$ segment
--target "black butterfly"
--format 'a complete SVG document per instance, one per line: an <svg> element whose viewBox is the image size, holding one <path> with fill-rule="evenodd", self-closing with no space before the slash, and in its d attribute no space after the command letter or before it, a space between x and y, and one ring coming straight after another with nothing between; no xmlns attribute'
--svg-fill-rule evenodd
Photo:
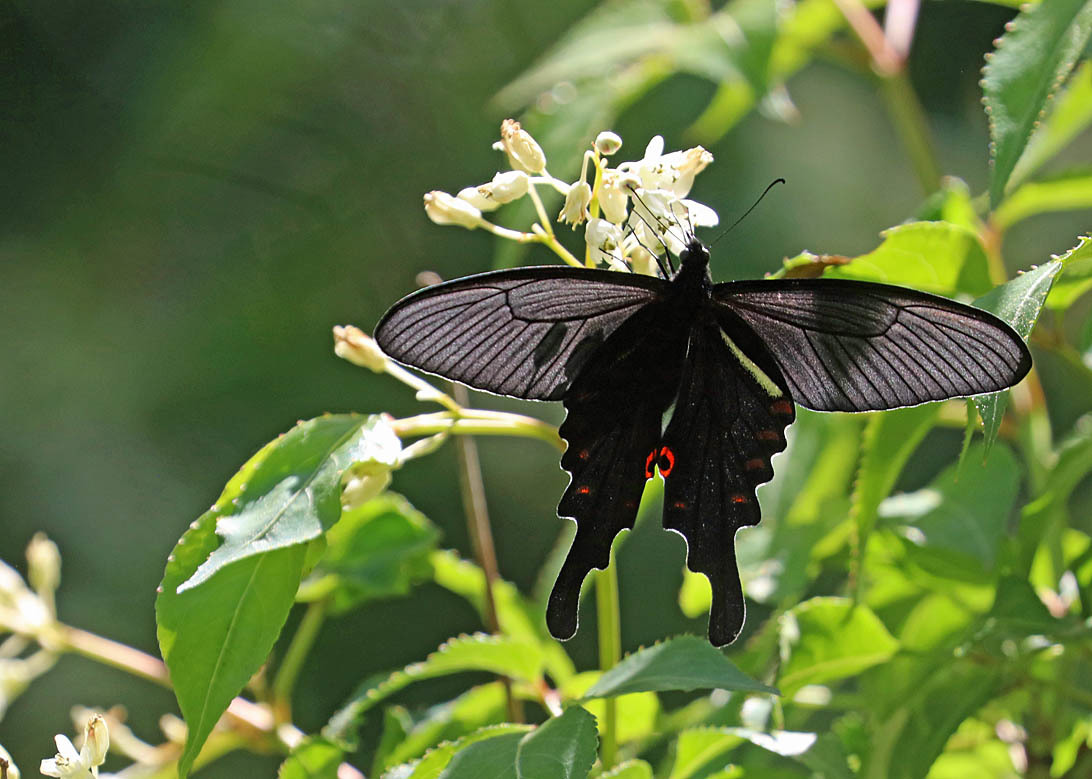
<svg viewBox="0 0 1092 779"><path fill-rule="evenodd" d="M1012 328L988 312L919 291L884 284L826 279L758 280L712 284L707 247L691 237L671 279L569 267L533 267L480 274L425 288L397 302L379 322L374 336L384 351L400 362L490 392L526 399L563 401L568 414L559 432L569 445L560 463L573 477L558 506L559 515L577 520L577 533L550 597L546 621L553 636L566 640L576 632L580 585L592 568L605 568L614 535L633 525L644 486L657 467L665 482L663 524L686 537L688 567L709 577L713 595L708 637L715 646L732 643L744 625L745 607L733 546L736 530L761 521L755 488L773 477L771 457L786 448L785 430L795 417L794 402L821 412L889 409L1001 390L1019 381L1031 367L1030 351Z"/></svg>

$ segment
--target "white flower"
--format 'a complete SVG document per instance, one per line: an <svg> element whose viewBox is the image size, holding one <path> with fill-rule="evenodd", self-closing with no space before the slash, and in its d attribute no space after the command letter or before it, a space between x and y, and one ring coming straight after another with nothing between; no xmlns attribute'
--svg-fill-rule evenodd
<svg viewBox="0 0 1092 779"><path fill-rule="evenodd" d="M588 247L600 260L612 257L619 253L623 243L623 232L621 227L602 218L594 218L589 220L585 232L585 240ZM600 252L606 255L606 258L599 255Z"/></svg>
<svg viewBox="0 0 1092 779"><path fill-rule="evenodd" d="M457 198L466 202L482 211L491 211L506 203L510 202L524 196L527 192L529 187L529 178L523 171L515 170L504 172L498 172L490 182L476 187L465 188L458 193Z"/></svg>
<svg viewBox="0 0 1092 779"><path fill-rule="evenodd" d="M498 147L506 153L510 163L514 169L533 174L541 173L546 168L546 158L542 149L532 136L516 121L511 119L505 119L501 126L501 141L493 147Z"/></svg>
<svg viewBox="0 0 1092 779"><path fill-rule="evenodd" d="M596 138L594 144L595 148L601 155L608 156L612 155L618 151L622 145L622 139L615 133L611 131L602 131Z"/></svg>
<svg viewBox="0 0 1092 779"><path fill-rule="evenodd" d="M26 556L28 563L28 580L37 593L41 596L52 596L60 582L61 560L57 545L41 532L34 534L26 550Z"/></svg>
<svg viewBox="0 0 1092 779"><path fill-rule="evenodd" d="M104 762L109 745L109 737L105 722L101 715L95 715L86 725L83 750L77 751L71 741L64 735L56 735L55 740L58 752L54 758L41 761L40 771L43 775L67 779L93 779L98 776L97 767Z"/></svg>
<svg viewBox="0 0 1092 779"><path fill-rule="evenodd" d="M384 354L374 339L355 326L334 326L333 331L335 342L335 354L339 357L361 367L367 368L377 373L382 373L386 370L389 358Z"/></svg>
<svg viewBox="0 0 1092 779"><path fill-rule="evenodd" d="M685 238L681 224L687 213L685 206L668 191L660 190L651 191L643 190L634 196L634 207L628 223L637 236L640 244L653 251L659 246L666 246L671 253L678 254L685 246Z"/></svg>
<svg viewBox="0 0 1092 779"><path fill-rule="evenodd" d="M629 182L619 171L609 169L604 172L599 193L599 201L604 217L615 224L620 224L625 221L628 209L628 200L630 191L626 186Z"/></svg>
<svg viewBox="0 0 1092 779"><path fill-rule="evenodd" d="M713 155L700 146L683 151L679 151L663 154L664 142L662 136L655 136L647 145L643 159L638 162L623 163L618 169L633 171L640 178L642 188L648 190L666 190L680 198L688 194L693 184L695 176L713 161Z"/></svg>
<svg viewBox="0 0 1092 779"><path fill-rule="evenodd" d="M571 186L567 194L563 208L558 217L558 221L575 225L584 222L588 216L588 206L591 200L592 192L586 181L578 181Z"/></svg>
<svg viewBox="0 0 1092 779"><path fill-rule="evenodd" d="M432 191L424 195L424 204L427 216L436 224L456 224L471 229L478 227L482 222L480 209L443 191Z"/></svg>

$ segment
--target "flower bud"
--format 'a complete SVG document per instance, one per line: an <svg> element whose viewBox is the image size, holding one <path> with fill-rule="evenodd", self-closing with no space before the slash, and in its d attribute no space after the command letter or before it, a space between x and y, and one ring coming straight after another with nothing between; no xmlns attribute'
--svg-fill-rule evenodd
<svg viewBox="0 0 1092 779"><path fill-rule="evenodd" d="M546 158L542 149L532 136L522 128L518 121L507 119L501 124L501 138L500 145L507 155L510 163L514 169L533 174L541 173L546 168Z"/></svg>
<svg viewBox="0 0 1092 779"><path fill-rule="evenodd" d="M604 217L615 224L620 224L624 222L627 215L629 190L622 188L619 184L622 177L617 171L611 170L604 174L599 194L599 201Z"/></svg>
<svg viewBox="0 0 1092 779"><path fill-rule="evenodd" d="M476 207L445 192L439 191L432 191L424 195L424 204L427 216L436 224L456 224L472 230L481 224L481 211Z"/></svg>
<svg viewBox="0 0 1092 779"><path fill-rule="evenodd" d="M341 499L343 511L352 511L383 492L392 480L392 465L378 460L369 460L354 463L343 472L342 479L343 488Z"/></svg>
<svg viewBox="0 0 1092 779"><path fill-rule="evenodd" d="M500 204L504 204L520 198L527 194L530 184L527 174L521 171L514 170L505 172L498 172L489 185L493 199Z"/></svg>
<svg viewBox="0 0 1092 779"><path fill-rule="evenodd" d="M26 556L28 563L28 579L30 584L39 595L52 595L56 590L60 582L61 560L57 545L53 542L42 532L37 532L32 538L26 550Z"/></svg>
<svg viewBox="0 0 1092 779"><path fill-rule="evenodd" d="M594 144L596 151L602 155L609 156L617 152L622 147L622 139L616 133L609 131L602 131L596 138Z"/></svg>
<svg viewBox="0 0 1092 779"><path fill-rule="evenodd" d="M106 757L110 742L108 730L105 720L101 714L95 714L87 723L85 731L85 739L81 754L81 758L88 767L103 765Z"/></svg>
<svg viewBox="0 0 1092 779"><path fill-rule="evenodd" d="M588 216L588 206L591 200L591 187L584 181L580 181L573 184L567 193L565 203L558 217L558 221L574 225L584 222Z"/></svg>
<svg viewBox="0 0 1092 779"><path fill-rule="evenodd" d="M465 187L457 193L456 198L467 203L483 212L494 210L499 206L491 197L487 189L488 185Z"/></svg>
<svg viewBox="0 0 1092 779"><path fill-rule="evenodd" d="M630 264L634 272L640 274L650 276L659 276L659 270L655 256L643 247L638 246L632 250L629 256Z"/></svg>
<svg viewBox="0 0 1092 779"><path fill-rule="evenodd" d="M333 331L335 342L335 354L339 357L361 367L367 368L377 373L382 373L386 371L389 358L382 351L375 340L355 326L334 326Z"/></svg>

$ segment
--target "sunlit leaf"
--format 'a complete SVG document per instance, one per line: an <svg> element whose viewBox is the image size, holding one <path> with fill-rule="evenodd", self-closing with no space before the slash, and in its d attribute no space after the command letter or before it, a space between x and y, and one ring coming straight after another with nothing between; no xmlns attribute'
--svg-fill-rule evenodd
<svg viewBox="0 0 1092 779"><path fill-rule="evenodd" d="M806 684L819 684L852 676L889 659L898 647L898 643L872 611L862 604L854 604L848 598L818 597L804 602L782 615L780 630L782 663L778 680L784 695L790 696Z"/></svg>
<svg viewBox="0 0 1092 779"><path fill-rule="evenodd" d="M1011 175L1009 187L1013 187L1023 182L1040 167L1059 152L1092 123L1092 62L1085 60L1077 69L1054 102L1053 106L1031 138Z"/></svg>
<svg viewBox="0 0 1092 779"><path fill-rule="evenodd" d="M1028 182L1015 189L995 211L993 217L995 224L1003 230L1022 220L1041 213L1092 208L1092 170L1069 171L1062 175Z"/></svg>
<svg viewBox="0 0 1092 779"><path fill-rule="evenodd" d="M383 774L383 779L437 779L448 765L455 754L477 743L493 739L507 739L497 746L497 751L514 754L520 738L531 730L531 726L518 724L501 724L480 729L469 735L455 741L443 744L429 751L421 760L393 768Z"/></svg>
<svg viewBox="0 0 1092 779"><path fill-rule="evenodd" d="M719 650L713 647L706 641L693 636L679 636L640 650L627 656L604 675L586 694L587 698L605 697L637 692L674 690L719 689L777 693L776 690L745 675Z"/></svg>
<svg viewBox="0 0 1092 779"><path fill-rule="evenodd" d="M1062 270L1055 280L1046 301L1047 307L1057 310L1067 309L1076 299L1092 288L1092 236L1080 236L1078 245L1056 258L1063 266ZM1089 182L1092 184L1092 175Z"/></svg>
<svg viewBox="0 0 1092 779"><path fill-rule="evenodd" d="M645 738L656 732L661 711L658 697L653 692L638 692L615 697L612 701L617 713L616 738L620 744ZM602 672L596 671L577 674L560 687L563 700L575 700L582 699L588 691L602 676ZM581 705L601 722L605 712L605 702L598 699L582 700Z"/></svg>
<svg viewBox="0 0 1092 779"><path fill-rule="evenodd" d="M1063 267L1061 261L1054 260L1021 274L975 301L977 306L993 313L1012 326L1023 339L1027 340L1038 318L1056 275ZM977 396L973 400L983 423L984 445L987 452L997 437L1008 396L1008 390L1000 392Z"/></svg>
<svg viewBox="0 0 1092 779"><path fill-rule="evenodd" d="M1001 201L1011 174L1048 105L1082 53L1092 31L1092 4L1084 0L1054 0L1030 6L1021 11L1001 39L983 71L983 90L990 127L992 166L990 189L991 204L996 207Z"/></svg>
<svg viewBox="0 0 1092 779"><path fill-rule="evenodd" d="M381 416L328 415L300 423L263 450L265 454L238 495L227 501L220 499L216 531L223 541L179 589L184 590L198 586L227 564L258 554L303 543L315 538L337 521L341 512L341 472L354 462L375 459L392 464L396 463L400 445L388 422Z"/></svg>
<svg viewBox="0 0 1092 779"><path fill-rule="evenodd" d="M294 748L289 756L281 765L278 771L277 779L338 779L338 769L342 759L342 750L332 743L320 738L309 738Z"/></svg>
<svg viewBox="0 0 1092 779"><path fill-rule="evenodd" d="M424 660L389 674L381 674L366 680L334 716L323 730L324 735L339 744L354 745L355 730L361 716L376 704L414 682L469 671L486 671L531 684L537 683L542 676L542 650L535 644L503 637L479 634L451 639Z"/></svg>
<svg viewBox="0 0 1092 779"><path fill-rule="evenodd" d="M612 769L604 773L599 775L598 779L653 779L653 771L651 766L646 761L634 759L636 760L628 760L616 766Z"/></svg>
<svg viewBox="0 0 1092 779"><path fill-rule="evenodd" d="M827 268L823 277L872 281L902 285L949 296L956 293L981 294L990 289L986 255L975 232L967 228L943 222L925 221L899 225L883 232L883 243L873 251L851 259L849 263Z"/></svg>

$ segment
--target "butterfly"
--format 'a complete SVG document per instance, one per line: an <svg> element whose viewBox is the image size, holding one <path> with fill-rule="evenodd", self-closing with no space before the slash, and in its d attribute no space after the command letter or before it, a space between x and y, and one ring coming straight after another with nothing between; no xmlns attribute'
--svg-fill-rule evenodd
<svg viewBox="0 0 1092 779"><path fill-rule="evenodd" d="M572 478L558 505L558 515L576 520L577 532L547 604L547 625L555 638L566 640L576 633L580 587L591 568L606 568L612 542L619 531L633 526L645 483L658 472L664 480L663 525L686 538L688 569L708 576L712 591L708 636L715 646L730 644L742 630L746 610L733 546L736 531L761 521L756 488L773 477L771 458L786 447L785 430L795 419L795 403L817 411L864 411L889 409L1001 390L1018 382L1032 366L1028 347L1010 326L988 312L935 295L887 284L818 278L711 282L708 248L689 235L678 266L664 278L566 266L532 267L483 273L424 288L395 303L378 324L374 335L382 350L401 363L489 392L524 399L562 402L568 414L559 431L567 446L560 463Z"/></svg>

